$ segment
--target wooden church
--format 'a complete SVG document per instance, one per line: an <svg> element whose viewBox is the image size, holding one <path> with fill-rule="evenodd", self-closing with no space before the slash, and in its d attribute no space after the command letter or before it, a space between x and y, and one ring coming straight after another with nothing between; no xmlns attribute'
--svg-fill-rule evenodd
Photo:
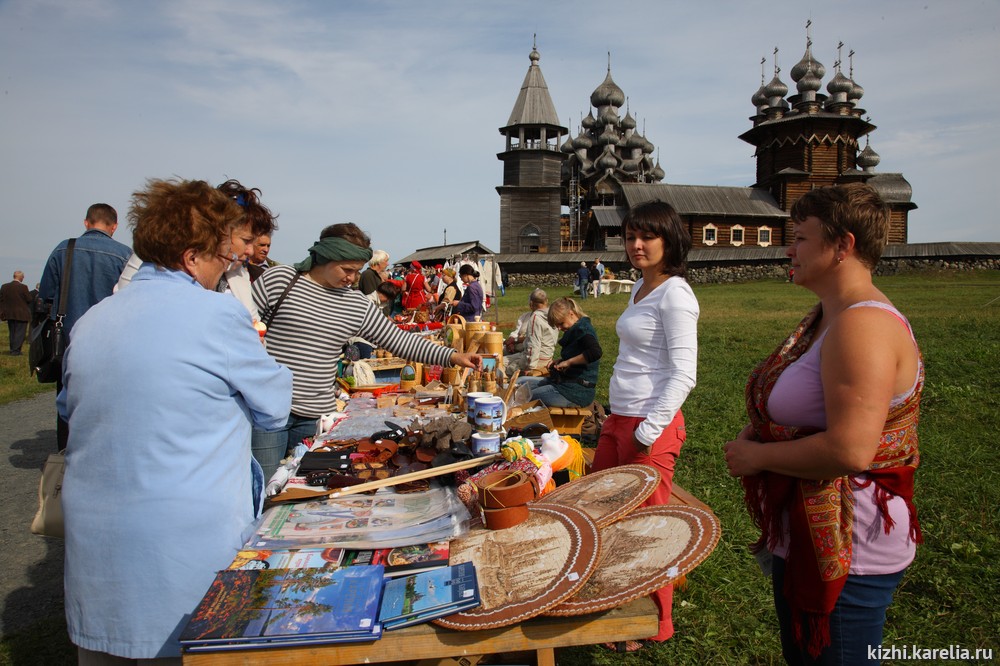
<svg viewBox="0 0 1000 666"><path fill-rule="evenodd" d="M695 247L763 247L789 244L793 238L788 213L797 198L812 188L855 181L869 182L891 208L890 243L907 243L908 212L914 208L911 186L901 174L875 172L880 158L868 144L867 135L875 129L859 105L864 89L853 80L853 52L849 52L849 74L843 74L839 46L833 75L822 92L826 68L813 57L807 22L806 49L800 61L789 72L796 94L781 80L775 48L774 76L767 84L762 70L761 85L752 98L751 128L739 137L755 147L756 182L748 188L664 183L665 172L653 157L655 147L640 131L627 106L625 94L612 79L610 61L605 79L590 96L590 109L574 137L561 125L541 70L536 47L529 56L530 67L507 123L499 132L506 137L505 150L497 155L504 165L500 197L500 245L502 254L609 252L621 251L620 222L630 207L655 199L672 204L687 223Z"/></svg>

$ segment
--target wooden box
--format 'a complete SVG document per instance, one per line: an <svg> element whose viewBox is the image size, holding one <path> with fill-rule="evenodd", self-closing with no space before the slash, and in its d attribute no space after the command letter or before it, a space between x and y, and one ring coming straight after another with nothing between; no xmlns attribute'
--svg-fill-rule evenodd
<svg viewBox="0 0 1000 666"><path fill-rule="evenodd" d="M589 408L573 407L550 407L548 409L554 427L560 434L573 435L578 436L582 434L582 427L585 420L590 413Z"/></svg>
<svg viewBox="0 0 1000 666"><path fill-rule="evenodd" d="M522 428L530 424L539 423L551 430L555 427L548 408L544 407L542 403L536 400L514 407L509 410L507 420L503 423L503 427L506 431L512 428Z"/></svg>

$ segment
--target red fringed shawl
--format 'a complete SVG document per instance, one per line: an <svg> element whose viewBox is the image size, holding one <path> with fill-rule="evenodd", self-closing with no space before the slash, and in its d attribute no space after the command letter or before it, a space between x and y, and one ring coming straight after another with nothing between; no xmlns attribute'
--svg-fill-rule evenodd
<svg viewBox="0 0 1000 666"><path fill-rule="evenodd" d="M761 537L752 547L756 552L765 547L773 550L781 536L782 511L788 510L790 535L783 592L791 608L795 638L814 658L830 643L829 618L846 580L851 561L854 502L850 476L822 481L800 479L770 472L743 478L746 505L754 522L761 530ZM922 538L912 498L914 473L919 461L916 425L919 417L919 401L924 382L924 371L921 363L917 385L912 395L889 412L876 455L866 472L868 479L856 485L876 484L875 496L887 535L894 524L886 508L890 495L902 496L909 510L911 539L920 544ZM746 401L749 418L761 442L794 440L815 433L816 429L785 426L772 422L766 408L770 393L783 370L803 354L814 336L821 309L818 304L800 323L790 337L751 373L746 388ZM808 623L808 645L802 624Z"/></svg>

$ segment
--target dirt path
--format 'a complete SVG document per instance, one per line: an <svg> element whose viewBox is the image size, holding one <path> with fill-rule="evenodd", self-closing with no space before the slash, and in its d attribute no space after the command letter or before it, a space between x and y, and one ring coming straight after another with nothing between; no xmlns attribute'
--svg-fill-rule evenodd
<svg viewBox="0 0 1000 666"><path fill-rule="evenodd" d="M63 540L39 537L31 534L29 528L37 506L37 494L41 468L48 454L56 451L54 394L50 392L29 399L0 406L0 483L4 496L0 504L0 543L4 572L0 579L0 596L3 600L3 609L0 615L0 635L6 635L29 626L46 617L59 616L63 614Z"/></svg>

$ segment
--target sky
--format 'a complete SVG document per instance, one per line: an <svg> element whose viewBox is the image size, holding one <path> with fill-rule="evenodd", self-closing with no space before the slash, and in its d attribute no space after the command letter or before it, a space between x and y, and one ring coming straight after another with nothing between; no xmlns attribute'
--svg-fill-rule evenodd
<svg viewBox="0 0 1000 666"><path fill-rule="evenodd" d="M60 240L80 234L88 205L108 202L120 212L119 241L132 243L126 220L130 196L150 178L204 179L216 185L230 177L262 190L262 201L279 215L271 256L281 262L299 261L325 225L352 220L396 260L422 247L477 240L499 251L500 127L506 123L528 68L533 39L557 113L574 135L609 67L643 133L654 145L668 183L749 187L755 179L754 148L737 137L751 127L752 96L760 85L762 56L767 80L774 76L774 47L782 81L794 90L789 71L805 52L806 20L812 20L813 54L832 78L840 40L844 62L853 48L854 79L866 90L860 104L876 127L870 145L882 157L877 172L901 172L913 187L910 242L1000 241L996 199L1000 158L1000 4L999 0L679 1L395 0L356 1L170 0L0 0L0 194L3 204L0 282L22 269L29 285L38 281L48 253Z"/></svg>

